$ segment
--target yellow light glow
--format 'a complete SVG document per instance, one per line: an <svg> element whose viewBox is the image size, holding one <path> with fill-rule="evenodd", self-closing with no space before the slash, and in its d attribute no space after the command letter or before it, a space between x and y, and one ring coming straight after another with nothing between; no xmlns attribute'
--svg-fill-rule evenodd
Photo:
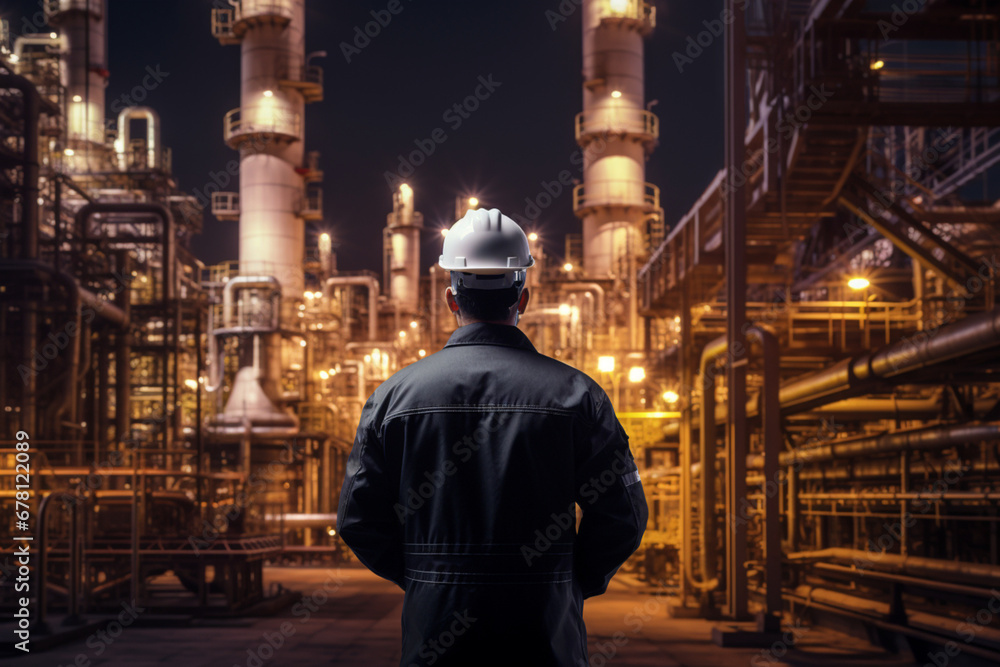
<svg viewBox="0 0 1000 667"><path fill-rule="evenodd" d="M300 340L300 346L302 347L306 347L307 345L307 341L305 340Z"/></svg>
<svg viewBox="0 0 1000 667"><path fill-rule="evenodd" d="M369 354L367 355L365 355L364 358L365 363L370 363L372 359L371 355Z"/></svg>
<svg viewBox="0 0 1000 667"><path fill-rule="evenodd" d="M297 309L301 311L305 310L306 306L304 304L300 304Z"/></svg>
<svg viewBox="0 0 1000 667"><path fill-rule="evenodd" d="M539 237L537 233L533 232L531 232L528 236L529 240L532 241L537 241Z"/></svg>
<svg viewBox="0 0 1000 667"><path fill-rule="evenodd" d="M304 297L307 299L312 299L313 297L313 292L311 291L305 291L304 293Z"/></svg>
<svg viewBox="0 0 1000 667"><path fill-rule="evenodd" d="M70 148L66 148L64 151L64 155L72 157L71 156L75 155L75 151L74 150Z"/></svg>
<svg viewBox="0 0 1000 667"><path fill-rule="evenodd" d="M185 384L189 389L196 390L198 389L198 382L195 380L191 379L187 379L186 381L185 379Z"/></svg>
<svg viewBox="0 0 1000 667"><path fill-rule="evenodd" d="M560 304L558 308L558 312L560 316L567 316L571 314L571 307L567 304Z"/></svg>
<svg viewBox="0 0 1000 667"><path fill-rule="evenodd" d="M409 324L410 328L412 329L416 329L418 326L418 322L416 321L411 321Z"/></svg>
<svg viewBox="0 0 1000 667"><path fill-rule="evenodd" d="M885 66L885 62L883 60L879 59L873 62L872 62L870 66L871 70L876 71L881 69Z"/></svg>
<svg viewBox="0 0 1000 667"><path fill-rule="evenodd" d="M679 395L675 391L669 390L664 392L662 396L665 402L671 404L676 403L679 399Z"/></svg>
<svg viewBox="0 0 1000 667"><path fill-rule="evenodd" d="M406 331L399 331L399 334L398 334L400 338L405 338L406 336Z"/></svg>
<svg viewBox="0 0 1000 667"><path fill-rule="evenodd" d="M868 279L861 277L856 277L848 280L848 286L852 289L857 290L861 290L865 289L870 286L870 282Z"/></svg>
<svg viewBox="0 0 1000 667"><path fill-rule="evenodd" d="M574 267L572 263L565 263L563 269L564 267L564 271L568 272L572 271Z"/></svg>
<svg viewBox="0 0 1000 667"><path fill-rule="evenodd" d="M421 349L418 351L418 355L422 358L425 357L427 353L425 349Z"/></svg>
<svg viewBox="0 0 1000 667"><path fill-rule="evenodd" d="M610 373L615 370L615 358L612 356L600 356L598 359L598 370L602 372Z"/></svg>
<svg viewBox="0 0 1000 667"><path fill-rule="evenodd" d="M322 233L320 236L320 240L324 242L325 243L330 241L331 239L330 235L327 233Z"/></svg>
<svg viewBox="0 0 1000 667"><path fill-rule="evenodd" d="M51 32L50 34L50 38L52 39L56 39L58 38L58 34L55 32Z"/></svg>
<svg viewBox="0 0 1000 667"><path fill-rule="evenodd" d="M636 383L640 382L645 379L646 376L644 367L630 367L628 378L630 382Z"/></svg>
<svg viewBox="0 0 1000 667"><path fill-rule="evenodd" d="M329 378L329 374L326 370L321 370L319 373L320 378L324 380L328 379Z"/></svg>
<svg viewBox="0 0 1000 667"><path fill-rule="evenodd" d="M263 93L263 96L269 98L273 96L273 91L269 90L265 90Z"/></svg>
<svg viewBox="0 0 1000 667"><path fill-rule="evenodd" d="M407 197L412 193L412 189L407 183L401 184L399 189L402 194Z"/></svg>
<svg viewBox="0 0 1000 667"><path fill-rule="evenodd" d="M622 14L626 13L628 6L629 0L611 0L609 2L611 11L617 14Z"/></svg>
<svg viewBox="0 0 1000 667"><path fill-rule="evenodd" d="M335 536L336 534L336 530L332 527L328 527L327 531L329 536Z"/></svg>
<svg viewBox="0 0 1000 667"><path fill-rule="evenodd" d="M322 298L323 294L322 292L318 291L317 291L313 293L314 298Z"/></svg>
<svg viewBox="0 0 1000 667"><path fill-rule="evenodd" d="M16 54L12 53L9 55L9 59L11 63L17 63L19 60L19 56Z"/></svg>
<svg viewBox="0 0 1000 667"><path fill-rule="evenodd" d="M82 102L82 97L79 95L74 95L72 99L73 102Z"/></svg>
<svg viewBox="0 0 1000 667"><path fill-rule="evenodd" d="M620 90L613 90L611 94L612 98L616 99L621 98L622 94Z"/></svg>
<svg viewBox="0 0 1000 667"><path fill-rule="evenodd" d="M479 202L478 198L473 196L468 198L468 204L469 206L474 208L478 206Z"/></svg>
<svg viewBox="0 0 1000 667"><path fill-rule="evenodd" d="M679 324L680 322L680 316L675 316L674 318L674 322L675 324Z"/></svg>
<svg viewBox="0 0 1000 667"><path fill-rule="evenodd" d="M447 236L449 230L446 228L442 228L441 231L441 235L443 236Z"/></svg>

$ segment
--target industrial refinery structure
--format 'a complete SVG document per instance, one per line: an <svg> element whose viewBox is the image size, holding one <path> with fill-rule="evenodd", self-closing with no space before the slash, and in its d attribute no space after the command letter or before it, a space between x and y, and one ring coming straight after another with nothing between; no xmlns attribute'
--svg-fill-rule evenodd
<svg viewBox="0 0 1000 667"><path fill-rule="evenodd" d="M1000 161L1000 8L984 0L913 1L913 12L873 0L751 0L726 29L726 164L680 219L668 220L644 166L660 142L660 122L645 100L645 68L644 41L656 28L656 7L637 0L583 0L582 109L572 123L586 163L571 204L581 224L559 257L529 235L537 265L527 274L533 303L520 324L539 350L589 373L608 390L639 464L651 515L642 547L625 568L671 596L671 613L743 621L758 615L761 632L775 631L783 611L806 607L813 623L863 627L925 647L961 640L963 655L1000 661L1000 628L994 619L965 640L955 624L982 607L1000 584L1000 377L1000 310L996 301L1000 206L969 193ZM380 271L340 272L329 234L310 234L308 222L323 219L321 155L310 149L304 105L324 100L323 71L305 51L305 0L229 0L211 11L211 34L242 51L239 105L223 117L221 140L239 154L239 191L213 193L210 213L239 223L238 260L208 267L189 250L207 211L176 185L155 109L133 106L106 117L105 0L45 1L49 31L4 38L0 46L0 341L6 363L0 371L0 506L14 513L18 432L29 434L34 456L29 488L38 546L39 613L86 613L126 597L160 609L247 609L267 598L261 568L280 560L344 558L336 532L336 500L361 408L374 389L397 370L439 350L456 324L441 299L448 274L421 266L420 245L439 230L425 226L413 187L403 183L388 202ZM13 527L0 523L5 550ZM14 604L6 581L0 604Z"/></svg>

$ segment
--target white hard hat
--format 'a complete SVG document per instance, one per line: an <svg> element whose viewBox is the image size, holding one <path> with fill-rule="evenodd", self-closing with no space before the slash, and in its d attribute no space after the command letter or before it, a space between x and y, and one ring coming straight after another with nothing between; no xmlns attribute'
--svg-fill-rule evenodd
<svg viewBox="0 0 1000 667"><path fill-rule="evenodd" d="M452 272L452 281L455 286L462 285L475 289L500 289L524 282L525 270L535 264L531 255L527 237L517 223L495 208L489 210L483 209L469 210L464 217L454 224L445 237L439 266Z"/></svg>

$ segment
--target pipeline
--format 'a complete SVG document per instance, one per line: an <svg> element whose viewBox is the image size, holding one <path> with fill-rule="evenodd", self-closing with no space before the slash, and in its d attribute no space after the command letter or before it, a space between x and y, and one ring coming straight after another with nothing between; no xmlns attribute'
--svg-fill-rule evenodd
<svg viewBox="0 0 1000 667"><path fill-rule="evenodd" d="M706 382L709 364L727 352L729 348L727 337L722 336L710 342L702 352L699 368L702 385L702 408L700 412L700 431L699 450L701 471L699 544L702 581L696 581L690 575L690 568L686 567L691 585L698 590L709 591L718 587L714 556L716 550L715 539L717 528L715 513L715 491L714 486L716 456L715 383ZM755 340L762 346L765 378L762 407L766 461L768 465L765 474L777 475L781 442L780 407L776 389L780 378L780 360L777 340L773 334L759 327L747 329L747 340ZM767 563L768 581L781 581L779 509L776 496L768 499L765 533L769 557ZM780 614L780 598L776 589L768 597L768 613ZM690 498L682 497L682 517L691 517ZM685 555L685 565L689 564L690 549ZM681 471L691 470L685 464ZM689 531L685 526L683 532L686 536Z"/></svg>
<svg viewBox="0 0 1000 667"><path fill-rule="evenodd" d="M978 314L939 330L935 336L916 343L906 339L876 352L838 362L828 368L785 384L781 388L779 394L783 417L806 412L831 417L855 411L873 419L902 416L918 419L933 409L933 403L920 399L886 400L850 399L882 379L895 378L903 374L989 349L1000 343L1000 307L989 312ZM759 397L747 401L747 418L759 416ZM663 431L665 438L679 437L679 423L666 425ZM723 423L727 417L724 407L714 410L717 423ZM976 403L976 409L988 409L989 403L985 401ZM721 342L721 338L708 344L705 351Z"/></svg>
<svg viewBox="0 0 1000 667"><path fill-rule="evenodd" d="M595 295L597 311L597 325L600 326L605 322L606 315L605 304L605 291L598 283L568 283L560 286L560 290L569 293L577 292L590 293Z"/></svg>
<svg viewBox="0 0 1000 667"><path fill-rule="evenodd" d="M15 89L20 91L23 97L24 115L24 135L22 167L23 171L23 192L21 204L21 217L23 230L20 248L20 259L30 260L38 258L39 211L37 201L39 197L39 121L42 101L34 84L24 77L16 75L0 75L0 89Z"/></svg>
<svg viewBox="0 0 1000 667"><path fill-rule="evenodd" d="M792 592L783 593L784 599L817 609L856 619L882 630L917 638L927 643L940 646L945 643L942 635L935 633L946 628L951 636L956 636L954 629L956 625L954 619L916 612L907 614L907 625L883 619L890 618L890 608L888 604L848 595L827 589L808 586L799 586ZM999 652L969 644L962 635L963 642L961 649L962 653L977 656L996 663L1000 658ZM928 632L911 626L918 624L934 628L936 632Z"/></svg>
<svg viewBox="0 0 1000 667"><path fill-rule="evenodd" d="M981 586L986 585L994 587L1000 586L1000 566L984 564L928 558L843 548L831 548L820 550L787 554L786 558L791 562L818 561L826 562L835 561L847 562L852 564L864 563L865 567L875 570L893 572L910 576L943 580L968 582Z"/></svg>
<svg viewBox="0 0 1000 667"><path fill-rule="evenodd" d="M371 342L377 339L378 325L378 305L379 286L376 278L368 276L335 276L327 279L324 284L324 292L326 292L332 287L336 285L345 286L364 286L368 288L369 302L369 315L368 338Z"/></svg>
<svg viewBox="0 0 1000 667"><path fill-rule="evenodd" d="M233 326L232 321L233 312L234 294L236 290L271 287L275 291L281 292L281 286L278 280L271 276L236 276L227 281L223 291L223 305L222 326L228 328ZM272 330L276 330L279 312L272 312Z"/></svg>
<svg viewBox="0 0 1000 667"><path fill-rule="evenodd" d="M71 346L69 368L67 372L67 381L53 417L53 423L58 422L69 406L78 397L77 386L81 363L82 315L84 307L95 314L125 330L129 327L129 318L121 308L99 298L91 292L82 288L71 275L36 260L6 260L0 264L0 273L31 274L42 281L61 285L66 295L66 311L72 313L75 334ZM37 387L36 374L28 372L24 408L26 424L33 427L35 419ZM33 311L27 321L24 342L24 359L29 361L36 351L33 346L37 345L37 315Z"/></svg>
<svg viewBox="0 0 1000 667"><path fill-rule="evenodd" d="M875 352L840 361L827 369L796 380L781 387L780 398L783 412L787 414L803 411L813 407L858 394L878 381L894 378L914 371L993 348L1000 340L1000 307L988 312L970 316L959 322L937 330L936 334L922 332Z"/></svg>
<svg viewBox="0 0 1000 667"><path fill-rule="evenodd" d="M175 224L171 213L163 204L149 203L87 203L75 213L75 222L85 247L90 240L88 226L90 217L96 214L106 213L119 214L149 214L160 218L162 229L161 237L164 250L162 261L162 293L165 302L174 298L173 271L176 254L176 243ZM133 224L133 220L106 220L103 224Z"/></svg>
<svg viewBox="0 0 1000 667"><path fill-rule="evenodd" d="M822 463L840 459L863 457L868 455L917 450L935 450L968 443L987 441L995 442L1000 440L1000 424L974 423L940 426L896 432L847 440L834 440L812 447L783 452L780 457L781 465L792 465L798 463ZM762 467L763 461L759 455L752 455L752 467Z"/></svg>

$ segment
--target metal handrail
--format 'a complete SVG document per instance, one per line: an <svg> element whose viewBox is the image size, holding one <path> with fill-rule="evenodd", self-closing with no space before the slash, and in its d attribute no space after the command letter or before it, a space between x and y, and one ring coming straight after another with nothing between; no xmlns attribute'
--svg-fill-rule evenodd
<svg viewBox="0 0 1000 667"><path fill-rule="evenodd" d="M294 9L292 3L288 0L241 0L235 7L235 20L237 21L252 17L261 16L277 16L291 20L293 17Z"/></svg>
<svg viewBox="0 0 1000 667"><path fill-rule="evenodd" d="M575 211L585 208L603 205L626 205L650 207L654 209L660 209L660 192L658 187L650 183L643 183L641 193L637 181L619 179L594 181L581 184L575 187L573 193L573 206Z"/></svg>
<svg viewBox="0 0 1000 667"><path fill-rule="evenodd" d="M101 15L103 3L99 0L45 0L44 5L44 10L47 17L66 11L73 10L82 10Z"/></svg>
<svg viewBox="0 0 1000 667"><path fill-rule="evenodd" d="M659 138L659 120L655 114L647 110L631 109L597 109L578 113L575 118L575 133L578 140L587 135L624 133L647 136L655 140Z"/></svg>
<svg viewBox="0 0 1000 667"><path fill-rule="evenodd" d="M240 107L233 109L226 114L224 121L224 135L226 142L238 135L257 133L276 134L299 137L301 129L300 114L288 112L280 108L259 106L250 107Z"/></svg>
<svg viewBox="0 0 1000 667"><path fill-rule="evenodd" d="M239 193L227 191L228 192L216 192L212 193L211 210L214 215L231 213L238 214L240 211L240 204Z"/></svg>
<svg viewBox="0 0 1000 667"><path fill-rule="evenodd" d="M641 24L650 29L654 28L656 23L656 8L650 4L641 0L615 0L607 3L600 3L598 11L600 20L622 20L631 21Z"/></svg>

